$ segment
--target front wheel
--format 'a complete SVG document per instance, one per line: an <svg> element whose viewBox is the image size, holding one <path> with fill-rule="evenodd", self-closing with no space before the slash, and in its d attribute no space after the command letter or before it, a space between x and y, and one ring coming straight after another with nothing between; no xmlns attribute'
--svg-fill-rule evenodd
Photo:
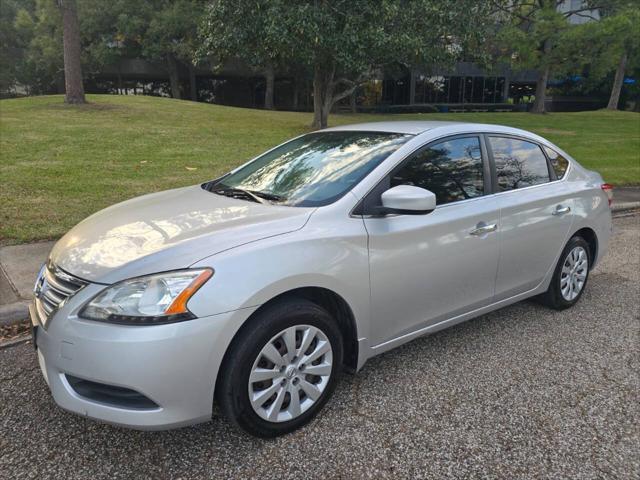
<svg viewBox="0 0 640 480"><path fill-rule="evenodd" d="M577 236L571 238L563 251L556 268L548 290L541 296L543 303L552 308L559 310L565 309L570 307L577 303L581 296L587 283L591 262L589 246L582 237Z"/></svg>
<svg viewBox="0 0 640 480"><path fill-rule="evenodd" d="M343 349L341 336L335 322L325 309L305 299L288 299L268 307L253 318L233 342L223 364L217 396L223 412L232 422L249 433L262 437L273 437L291 432L310 421L326 403L334 390L342 362Z"/></svg>

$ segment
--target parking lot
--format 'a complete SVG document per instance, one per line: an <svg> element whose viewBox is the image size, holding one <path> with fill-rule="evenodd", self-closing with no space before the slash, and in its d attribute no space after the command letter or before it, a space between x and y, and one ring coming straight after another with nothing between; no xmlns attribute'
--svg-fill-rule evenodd
<svg viewBox="0 0 640 480"><path fill-rule="evenodd" d="M65 412L55 406L39 370L33 346L24 344L0 350L0 478L183 478L471 478L640 478L640 352L640 216L617 218L610 253L593 273L581 302L570 310L556 313L528 300L409 344L372 360L356 376L344 375L332 401L317 419L297 433L271 441L254 439L232 429L224 419L215 416L211 423L167 432L140 432L99 424Z"/></svg>

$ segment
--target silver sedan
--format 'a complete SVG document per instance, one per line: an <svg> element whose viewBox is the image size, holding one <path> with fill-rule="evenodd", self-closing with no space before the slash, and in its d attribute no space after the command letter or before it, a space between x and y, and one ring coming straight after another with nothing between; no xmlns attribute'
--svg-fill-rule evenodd
<svg viewBox="0 0 640 480"><path fill-rule="evenodd" d="M285 434L307 423L330 398L342 368L355 372L371 357L406 342L535 295L555 310L573 306L584 292L590 271L606 252L611 228L611 186L545 139L525 131L501 126L447 122L391 122L351 125L305 134L270 150L220 178L202 184L139 197L100 211L77 225L56 244L37 280L31 314L40 365L56 403L67 410L105 422L141 429L171 428L209 420L215 400L229 420L252 434L267 437Z"/></svg>

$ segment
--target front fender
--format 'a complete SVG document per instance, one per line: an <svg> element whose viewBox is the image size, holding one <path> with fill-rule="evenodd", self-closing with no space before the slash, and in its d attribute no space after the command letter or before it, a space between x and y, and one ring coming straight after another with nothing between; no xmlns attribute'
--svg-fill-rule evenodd
<svg viewBox="0 0 640 480"><path fill-rule="evenodd" d="M192 267L209 267L214 269L214 275L189 301L188 307L197 317L247 308L254 308L285 292L304 287L320 287L334 292L345 300L353 312L359 337L367 337L369 333L369 306L370 298L367 238L362 219L346 217L344 223L332 222L330 227L307 225L303 230L266 239L212 256L196 263Z"/></svg>

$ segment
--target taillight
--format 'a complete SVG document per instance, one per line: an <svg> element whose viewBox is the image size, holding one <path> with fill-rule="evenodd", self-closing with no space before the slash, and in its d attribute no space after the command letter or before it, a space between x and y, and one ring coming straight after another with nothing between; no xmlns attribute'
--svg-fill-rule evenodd
<svg viewBox="0 0 640 480"><path fill-rule="evenodd" d="M608 203L610 207L612 205L613 197L613 185L606 183L601 185L601 189L604 191L608 198Z"/></svg>

